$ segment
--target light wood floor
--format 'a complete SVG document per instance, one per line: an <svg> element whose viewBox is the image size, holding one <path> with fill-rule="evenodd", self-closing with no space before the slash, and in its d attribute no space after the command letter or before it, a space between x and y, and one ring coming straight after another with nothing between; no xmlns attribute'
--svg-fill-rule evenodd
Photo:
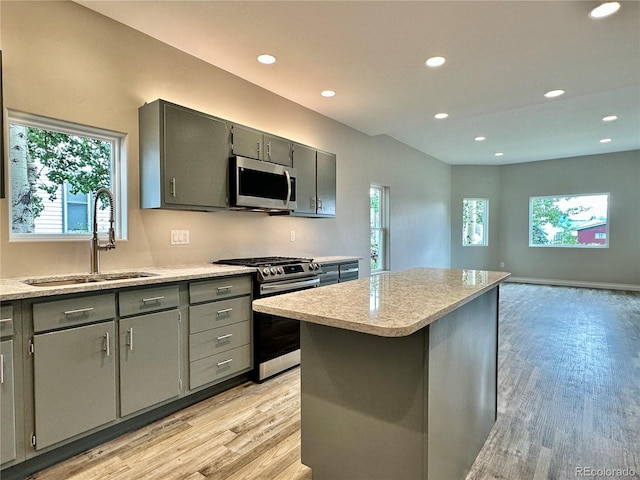
<svg viewBox="0 0 640 480"><path fill-rule="evenodd" d="M632 469L636 475L622 478L640 478L640 294L584 289L509 284L501 286L499 361L499 418L466 480L505 479L580 479L578 468L607 469ZM261 385L246 384L207 400L30 477L51 480L106 479L110 480L171 479L189 480L218 479L311 480L311 471L300 462L299 369L294 369Z"/></svg>

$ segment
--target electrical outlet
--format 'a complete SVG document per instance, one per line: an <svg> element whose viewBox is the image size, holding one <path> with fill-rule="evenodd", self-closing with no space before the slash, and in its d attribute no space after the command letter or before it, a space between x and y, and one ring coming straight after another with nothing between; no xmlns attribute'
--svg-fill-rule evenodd
<svg viewBox="0 0 640 480"><path fill-rule="evenodd" d="M186 245L190 243L189 234L189 230L171 230L171 237L170 241L171 245Z"/></svg>
<svg viewBox="0 0 640 480"><path fill-rule="evenodd" d="M500 262L500 267L503 268L505 267L505 262Z"/></svg>
<svg viewBox="0 0 640 480"><path fill-rule="evenodd" d="M290 230L290 240L291 242L295 242L296 238L296 234L295 230Z"/></svg>

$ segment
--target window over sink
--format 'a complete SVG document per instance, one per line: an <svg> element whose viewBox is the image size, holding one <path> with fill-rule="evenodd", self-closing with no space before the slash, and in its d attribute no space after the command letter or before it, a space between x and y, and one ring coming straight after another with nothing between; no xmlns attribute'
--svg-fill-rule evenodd
<svg viewBox="0 0 640 480"><path fill-rule="evenodd" d="M85 240L89 238L93 221L93 192L102 187L109 188L113 192L115 200L116 234L118 238L126 238L126 195L123 151L125 134L20 112L8 111L9 134L9 228L11 240ZM106 231L109 226L109 206L104 197L98 200L97 219L99 232Z"/></svg>

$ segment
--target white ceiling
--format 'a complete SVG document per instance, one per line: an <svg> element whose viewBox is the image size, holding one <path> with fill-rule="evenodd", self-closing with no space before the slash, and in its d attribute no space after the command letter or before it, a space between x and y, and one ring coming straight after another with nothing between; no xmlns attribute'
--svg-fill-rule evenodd
<svg viewBox="0 0 640 480"><path fill-rule="evenodd" d="M277 94L370 135L386 134L447 163L493 165L640 149L640 1L623 1L621 11L610 17L594 21L587 14L599 2L585 1L126 1L81 0L81 4L136 29ZM426 67L424 61L435 54L447 57L447 64L437 69ZM277 62L269 67L258 63L255 58L264 52L277 56ZM559 88L566 90L565 96L549 100L542 93ZM325 88L337 91L336 97L327 99L319 95ZM606 124L601 118L615 113L619 120ZM437 121L433 115L447 111L449 118ZM480 134L488 138L483 142L473 141ZM601 138L612 138L611 143L601 144ZM494 157L499 150L504 156Z"/></svg>

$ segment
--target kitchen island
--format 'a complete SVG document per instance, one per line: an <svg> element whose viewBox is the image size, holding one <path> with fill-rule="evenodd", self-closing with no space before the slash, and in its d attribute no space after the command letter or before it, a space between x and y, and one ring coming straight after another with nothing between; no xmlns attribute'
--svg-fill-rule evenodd
<svg viewBox="0 0 640 480"><path fill-rule="evenodd" d="M301 371L302 463L312 468L314 480L336 479L463 479L487 437L496 418L497 375L498 287L510 274L490 271L416 268L329 286L253 301L254 311L301 320Z"/></svg>

